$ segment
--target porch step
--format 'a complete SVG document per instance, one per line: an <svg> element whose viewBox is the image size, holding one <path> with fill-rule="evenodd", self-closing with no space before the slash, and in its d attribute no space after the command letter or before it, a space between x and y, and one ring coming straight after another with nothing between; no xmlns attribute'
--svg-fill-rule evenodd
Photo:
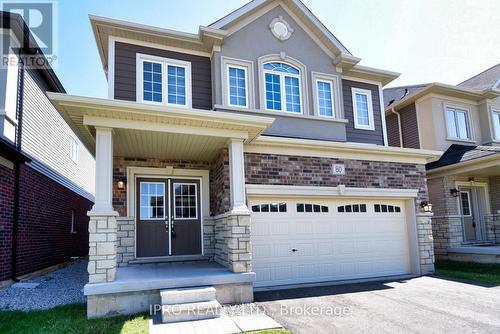
<svg viewBox="0 0 500 334"><path fill-rule="evenodd" d="M222 307L220 303L215 300L204 302L191 303L168 305L163 305L162 312L162 322L167 323L189 321L209 319L216 318L220 316L221 311Z"/></svg>
<svg viewBox="0 0 500 334"><path fill-rule="evenodd" d="M162 307L162 322L166 323L199 320L216 318L220 316L222 306L216 299L216 291L215 287L204 286L200 287L170 289L160 290L160 292Z"/></svg>
<svg viewBox="0 0 500 334"><path fill-rule="evenodd" d="M215 300L216 290L214 287L197 287L195 288L189 288L171 289L161 290L160 292L162 305L169 305L190 303L205 302L211 301Z"/></svg>

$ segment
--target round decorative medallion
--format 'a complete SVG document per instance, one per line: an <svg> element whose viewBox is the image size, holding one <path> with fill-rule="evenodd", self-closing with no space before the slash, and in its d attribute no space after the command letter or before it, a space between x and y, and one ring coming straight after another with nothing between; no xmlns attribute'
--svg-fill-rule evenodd
<svg viewBox="0 0 500 334"><path fill-rule="evenodd" d="M269 27L271 31L275 37L282 41L284 41L291 37L293 30L288 23L284 20L282 16L278 16L280 17L273 19L269 26Z"/></svg>

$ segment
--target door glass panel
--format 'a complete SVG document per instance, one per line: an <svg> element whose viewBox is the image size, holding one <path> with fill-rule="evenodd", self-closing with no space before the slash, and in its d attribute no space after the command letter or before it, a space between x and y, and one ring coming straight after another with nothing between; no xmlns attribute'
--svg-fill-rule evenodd
<svg viewBox="0 0 500 334"><path fill-rule="evenodd" d="M157 219L165 219L165 187L164 183L146 182L140 182L140 220Z"/></svg>
<svg viewBox="0 0 500 334"><path fill-rule="evenodd" d="M469 216L471 215L470 206L469 193L467 192L461 192L461 198L462 210L462 214L465 216Z"/></svg>
<svg viewBox="0 0 500 334"><path fill-rule="evenodd" d="M197 184L181 183L174 183L174 213L175 219L197 219L198 210L197 205L198 205L197 196Z"/></svg>

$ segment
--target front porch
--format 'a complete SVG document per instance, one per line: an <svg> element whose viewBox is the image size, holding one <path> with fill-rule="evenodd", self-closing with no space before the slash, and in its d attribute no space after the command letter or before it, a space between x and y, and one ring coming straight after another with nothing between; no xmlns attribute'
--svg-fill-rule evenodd
<svg viewBox="0 0 500 334"><path fill-rule="evenodd" d="M233 114L215 111L174 108L128 102L69 97L65 95L56 95L51 98L59 108L65 109L95 148L96 166L96 184L95 205L89 213L89 282L85 287L89 317L146 312L151 304L158 304L161 290L167 289L211 286L215 287L217 300L221 303L252 302L255 275L252 271L250 239L250 213L246 205L243 145L258 137L272 122L271 118ZM185 263L163 263L181 260Z"/></svg>

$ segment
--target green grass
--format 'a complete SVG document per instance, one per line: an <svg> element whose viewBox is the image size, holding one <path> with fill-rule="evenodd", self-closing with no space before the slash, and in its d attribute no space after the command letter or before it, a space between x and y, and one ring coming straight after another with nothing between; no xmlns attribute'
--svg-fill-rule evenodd
<svg viewBox="0 0 500 334"><path fill-rule="evenodd" d="M0 333L25 334L36 334L47 333L56 334L60 333L97 334L104 334L123 333L125 334L148 333L148 319L147 315L138 315L127 317L118 317L103 319L95 319L87 320L86 315L86 304L72 305L62 306L47 310L26 312L12 311L4 311L0 312Z"/></svg>
<svg viewBox="0 0 500 334"><path fill-rule="evenodd" d="M137 334L148 333L148 316L144 314L125 317L124 316L104 319L93 319L87 320L86 315L86 304L76 304L57 307L52 309L46 310L26 312L12 311L0 311L0 333L5 334L43 334L47 333L54 334L72 334L113 334L117 333L128 334ZM282 329L252 332L252 334L290 334L289 331Z"/></svg>
<svg viewBox="0 0 500 334"><path fill-rule="evenodd" d="M500 264L486 264L467 262L445 261L436 261L435 268L436 266L436 273L443 276L480 282L497 286L500 286Z"/></svg>

